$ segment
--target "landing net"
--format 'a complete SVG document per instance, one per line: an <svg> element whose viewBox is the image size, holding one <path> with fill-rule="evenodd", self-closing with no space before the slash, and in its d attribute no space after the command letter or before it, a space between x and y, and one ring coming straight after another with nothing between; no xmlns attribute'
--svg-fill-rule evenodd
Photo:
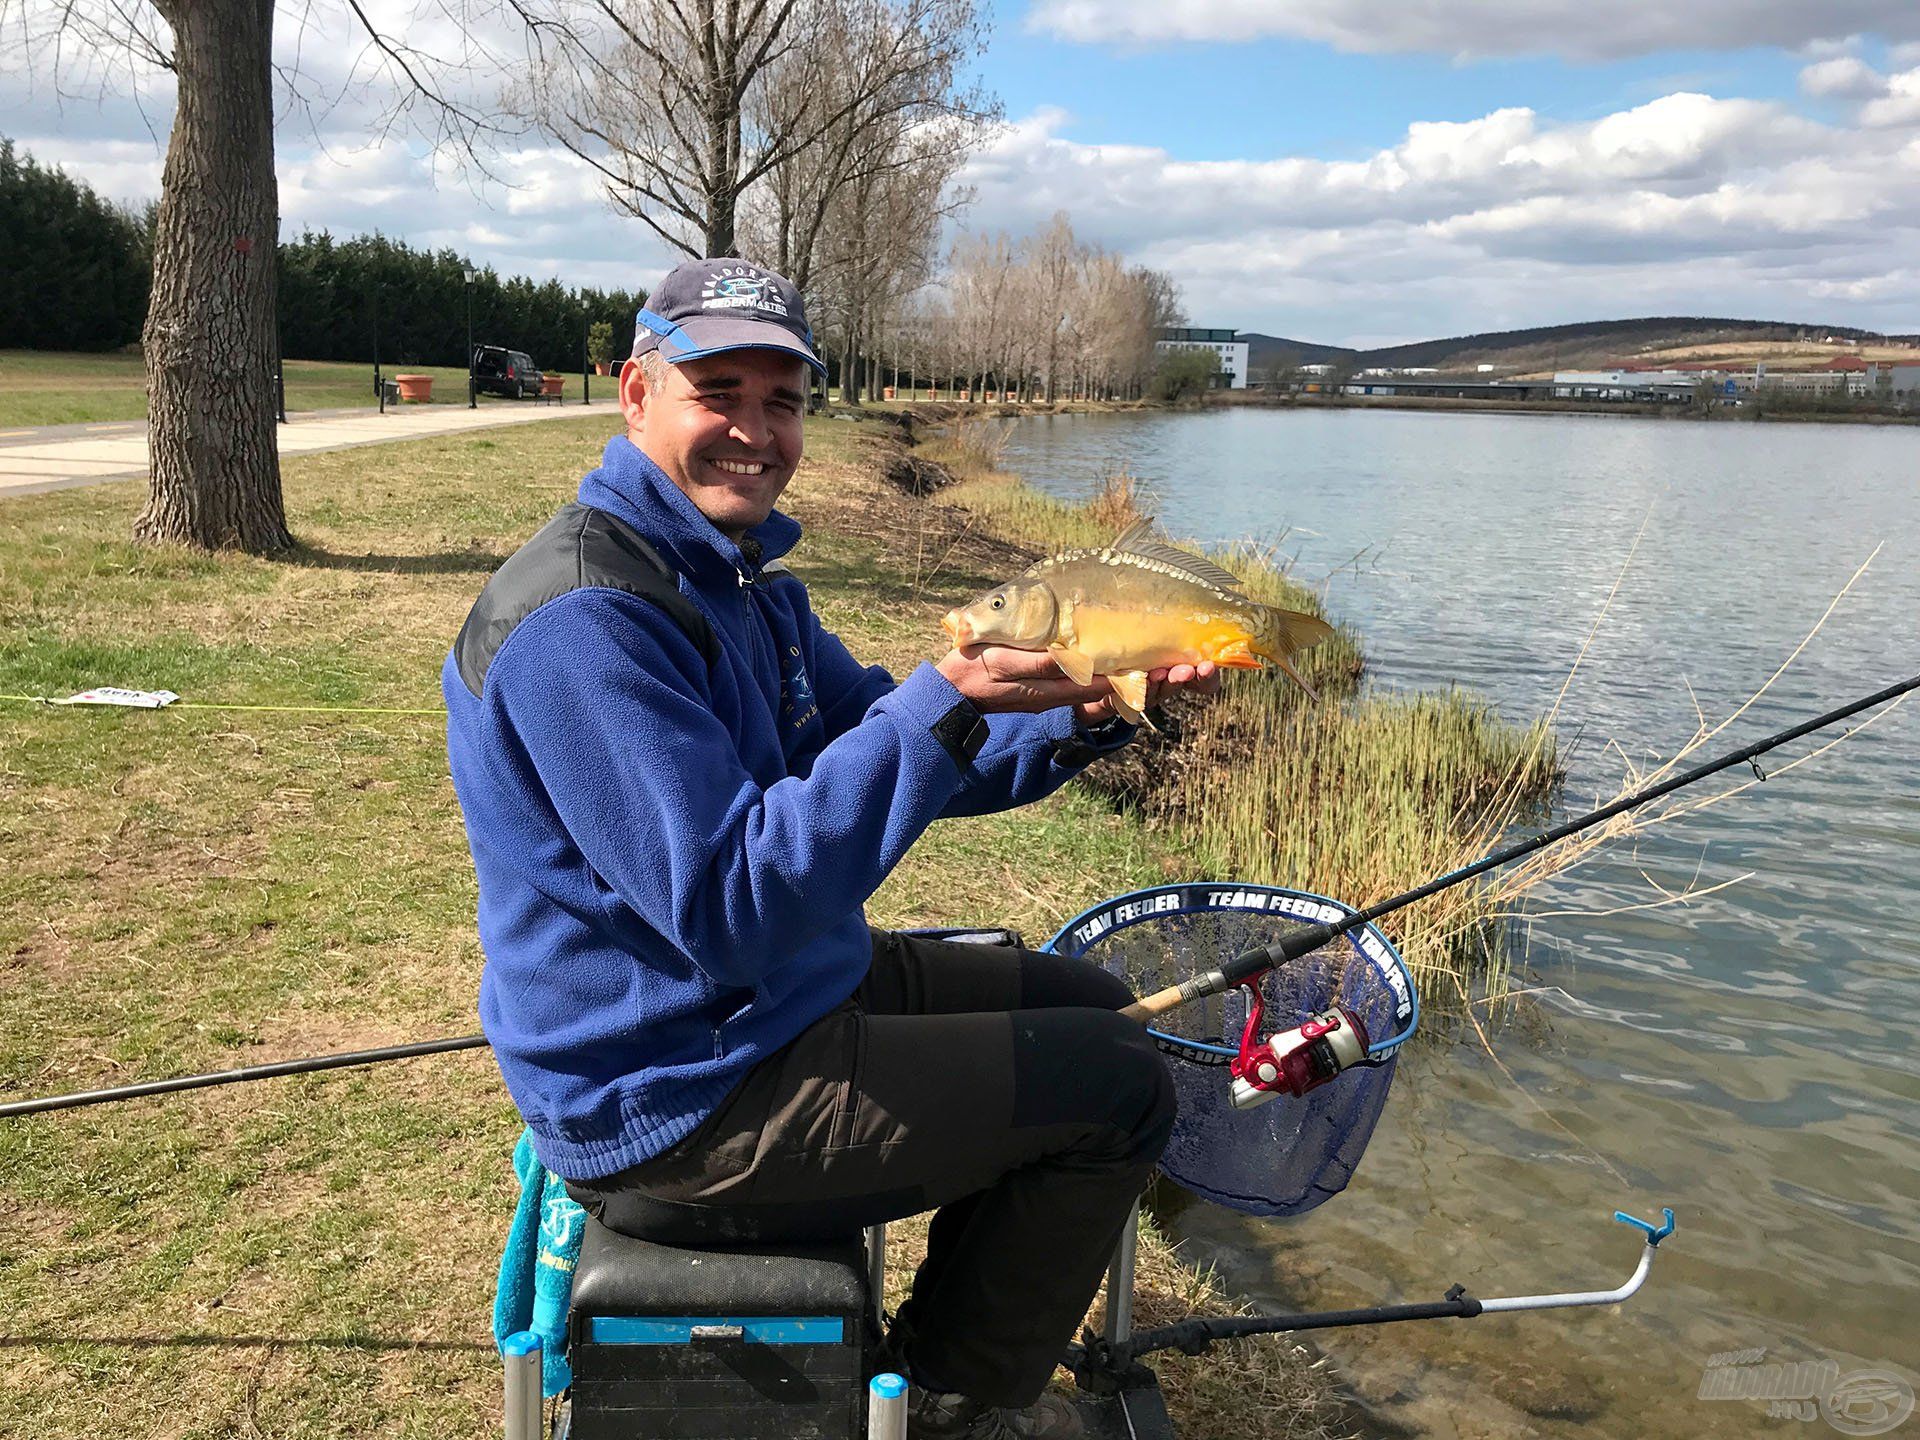
<svg viewBox="0 0 1920 1440"><path fill-rule="evenodd" d="M1177 1183L1200 1197L1245 1213L1270 1217L1306 1213L1347 1186L1387 1099L1398 1049L1417 1026L1418 997L1401 957L1380 931L1368 925L1261 978L1265 1032L1294 1028L1337 1003L1361 1018L1370 1040L1367 1065L1350 1068L1302 1097L1284 1095L1247 1111L1231 1105L1228 1065L1238 1050L1249 1007L1245 988L1196 1000L1157 1018L1155 1031L1178 1090L1179 1114L1161 1170ZM1242 952L1271 944L1302 923L1337 921L1355 912L1322 896L1277 887L1222 883L1161 886L1109 899L1075 917L1042 948L1089 960L1119 976L1143 996L1213 970Z"/></svg>

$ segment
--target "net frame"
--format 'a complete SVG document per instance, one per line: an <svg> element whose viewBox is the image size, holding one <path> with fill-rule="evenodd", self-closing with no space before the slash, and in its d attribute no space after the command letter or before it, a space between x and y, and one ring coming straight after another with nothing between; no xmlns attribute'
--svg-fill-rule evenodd
<svg viewBox="0 0 1920 1440"><path fill-rule="evenodd" d="M1249 1111L1231 1110L1224 1069L1236 1055L1249 992L1237 986L1222 996L1176 1012L1209 1029L1203 1036L1150 1028L1174 1075L1182 1111L1161 1170L1195 1195L1242 1212L1265 1216L1302 1214L1340 1191L1352 1176L1385 1102L1398 1051L1417 1030L1419 1016L1418 991L1399 951L1370 923L1256 981L1267 1001L1267 1033L1285 1029L1336 1003L1353 1003L1371 1032L1366 1060L1303 1097L1284 1096ZM1188 954L1180 940L1214 945L1235 933L1239 949L1267 944L1299 924L1338 923L1358 911L1330 897L1287 887L1227 881L1186 882L1148 888L1109 898L1074 915L1040 949L1098 964L1138 985L1126 952L1105 943L1131 928L1199 916L1221 916L1219 934L1200 941L1197 926L1169 944L1157 962L1172 969L1164 983L1177 983L1214 969L1233 957L1226 953Z"/></svg>

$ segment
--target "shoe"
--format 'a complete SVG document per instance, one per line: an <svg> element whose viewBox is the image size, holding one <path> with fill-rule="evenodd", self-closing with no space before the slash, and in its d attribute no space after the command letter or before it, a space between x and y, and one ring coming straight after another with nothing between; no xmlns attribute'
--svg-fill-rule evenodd
<svg viewBox="0 0 1920 1440"><path fill-rule="evenodd" d="M1085 1434L1077 1409L1070 1402L1055 1394L1045 1393L1033 1404L1024 1408L993 1407L955 1392L927 1391L917 1386L910 1387L907 1432L909 1440L1072 1440Z"/></svg>

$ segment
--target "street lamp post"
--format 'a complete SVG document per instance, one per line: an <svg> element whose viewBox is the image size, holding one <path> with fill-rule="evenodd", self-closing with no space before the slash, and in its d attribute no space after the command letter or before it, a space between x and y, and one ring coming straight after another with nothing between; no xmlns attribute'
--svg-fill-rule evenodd
<svg viewBox="0 0 1920 1440"><path fill-rule="evenodd" d="M467 326L466 359L468 399L470 409L477 408L474 368L474 355L472 317L473 289L478 273L470 267L464 270L467 302Z"/></svg>

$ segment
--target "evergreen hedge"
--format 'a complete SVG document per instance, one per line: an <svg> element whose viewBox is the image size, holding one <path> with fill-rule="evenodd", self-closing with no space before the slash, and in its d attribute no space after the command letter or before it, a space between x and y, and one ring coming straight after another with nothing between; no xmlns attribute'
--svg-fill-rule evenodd
<svg viewBox="0 0 1920 1440"><path fill-rule="evenodd" d="M114 205L56 169L40 167L30 156L17 155L12 141L0 137L0 251L7 280L0 287L0 348L88 351L111 350L137 340L149 301L151 208L139 214Z"/></svg>
<svg viewBox="0 0 1920 1440"><path fill-rule="evenodd" d="M153 205L135 213L102 199L84 184L16 152L12 141L0 138L0 255L5 255L9 282L0 286L0 349L103 351L137 344L148 305ZM286 357L407 365L463 366L468 322L467 261L450 249L429 253L377 234L336 241L330 234L306 232L279 247L281 350ZM473 340L528 352L544 370L572 373L581 367L588 326L601 321L612 328L612 356L630 353L635 312L645 301L644 291L610 292L498 275L490 268L479 271L471 289Z"/></svg>

